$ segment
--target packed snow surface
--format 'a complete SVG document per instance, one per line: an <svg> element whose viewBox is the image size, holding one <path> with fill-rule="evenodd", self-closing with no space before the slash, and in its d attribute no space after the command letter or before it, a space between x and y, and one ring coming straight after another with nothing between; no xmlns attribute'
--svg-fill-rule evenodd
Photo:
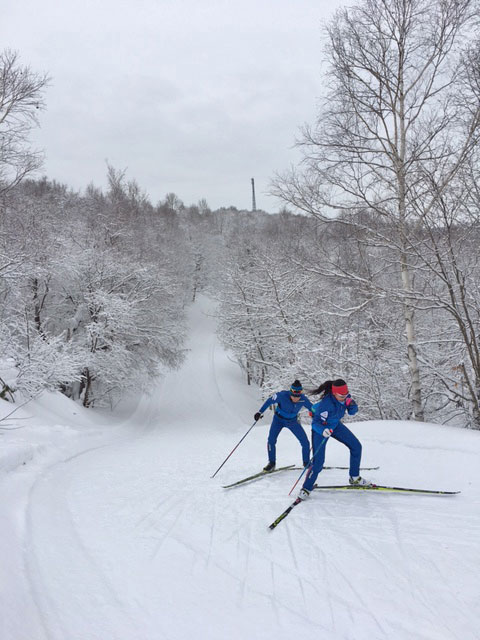
<svg viewBox="0 0 480 640"><path fill-rule="evenodd" d="M228 491L221 486L256 472L266 463L266 440L271 412L254 428L213 480L213 473L247 431L262 400L259 389L246 386L244 378L217 341L210 303L201 298L191 310L189 351L185 364L133 407L126 404L111 413L86 410L58 394L46 394L24 406L0 423L0 636L2 640L289 640L308 636L328 640L478 640L480 636L480 433L452 427L396 421L350 421L350 426L363 443L363 466L380 466L379 470L363 474L379 484L461 491L457 496L382 494L371 492L314 492L308 502L302 503L272 532L267 526L294 500L288 493L300 472L283 471ZM278 441L278 465L300 463L300 448L294 437L284 429ZM328 445L326 465L348 465L348 450L332 440ZM348 471L323 470L319 484L344 484ZM15 406L0 401L1 418Z"/></svg>

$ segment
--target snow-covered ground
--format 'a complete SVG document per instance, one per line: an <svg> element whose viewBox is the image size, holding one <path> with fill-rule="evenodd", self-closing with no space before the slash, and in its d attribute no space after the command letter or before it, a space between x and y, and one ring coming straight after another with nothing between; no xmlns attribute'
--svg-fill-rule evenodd
<svg viewBox="0 0 480 640"><path fill-rule="evenodd" d="M288 494L299 472L281 472L236 489L224 490L221 486L255 472L265 464L268 415L256 426L214 479L210 477L250 426L261 399L258 389L249 388L215 338L215 321L208 314L209 302L202 298L191 311L190 353L182 369L169 375L150 397L143 397L137 406L110 414L87 411L58 394L47 394L23 407L1 424L0 439L0 640L250 640L313 637L328 640L476 640L480 637L480 433L454 428L406 422L355 422L352 427L364 445L363 465L380 465L380 470L363 474L378 483L462 491L458 496L442 496L331 492L315 492L309 501L301 504L272 532L267 527L292 501ZM300 463L300 448L291 434L282 431L278 445L278 465ZM347 449L333 441L328 444L328 465L348 465ZM347 471L324 471L318 478L324 485L347 481ZM12 410L12 404L0 402L0 417Z"/></svg>

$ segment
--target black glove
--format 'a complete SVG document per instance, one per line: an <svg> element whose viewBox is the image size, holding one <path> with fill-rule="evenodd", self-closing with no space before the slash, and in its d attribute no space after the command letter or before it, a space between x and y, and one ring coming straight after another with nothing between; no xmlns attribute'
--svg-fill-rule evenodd
<svg viewBox="0 0 480 640"><path fill-rule="evenodd" d="M261 412L256 412L254 416L254 420L257 421L261 419L262 417L263 419L263 414L259 413Z"/></svg>

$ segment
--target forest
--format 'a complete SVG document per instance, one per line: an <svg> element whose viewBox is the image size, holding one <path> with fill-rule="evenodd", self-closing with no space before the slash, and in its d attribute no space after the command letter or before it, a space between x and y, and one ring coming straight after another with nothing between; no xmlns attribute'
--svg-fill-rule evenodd
<svg viewBox="0 0 480 640"><path fill-rule="evenodd" d="M297 142L304 160L289 172L272 177L271 189L281 204L277 212L239 210L230 206L211 211L205 199L188 206L173 192L154 205L137 181L123 170L107 165L108 189L89 184L80 193L41 174L41 155L30 147L29 135L46 105L42 99L49 79L22 65L16 52L0 52L0 354L3 370L15 372L0 378L0 396L11 403L54 388L88 407L114 405L124 394L146 392L153 379L180 365L186 353L185 311L200 293L217 301L219 337L244 372L246 383L261 385L265 396L299 378L306 388L318 386L324 379L344 377L362 408L362 419L408 419L480 429L480 183L479 160L480 110L480 47L476 1L364 0L347 9L340 9L328 26L324 61L327 91L314 123L301 129Z"/></svg>

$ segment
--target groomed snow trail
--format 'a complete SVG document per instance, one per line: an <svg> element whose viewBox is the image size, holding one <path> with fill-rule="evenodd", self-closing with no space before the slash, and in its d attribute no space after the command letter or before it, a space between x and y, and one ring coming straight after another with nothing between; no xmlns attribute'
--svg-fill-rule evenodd
<svg viewBox="0 0 480 640"><path fill-rule="evenodd" d="M32 485L24 506L24 568L29 588L25 598L34 604L37 627L33 635L31 621L19 621L10 640L254 640L290 640L303 634L328 640L478 640L480 600L478 569L480 562L480 529L479 434L458 429L401 422L359 422L351 426L364 444L364 465L381 464L381 470L369 474L377 483L463 491L458 497L445 497L336 493L314 494L272 532L268 526L293 499L287 495L299 472L283 472L229 491L220 486L257 471L266 461L265 446L269 415L251 433L214 480L210 477L251 424L261 398L257 390L246 387L239 371L216 341L210 302L201 298L191 311L191 335L188 358L180 370L169 375L151 396L143 398L128 424L130 436L88 450L42 470ZM278 445L278 465L300 463L300 450L293 436L282 433ZM327 464L347 464L347 450L332 441L327 452ZM323 471L318 481L327 484L346 481L347 471Z"/></svg>

